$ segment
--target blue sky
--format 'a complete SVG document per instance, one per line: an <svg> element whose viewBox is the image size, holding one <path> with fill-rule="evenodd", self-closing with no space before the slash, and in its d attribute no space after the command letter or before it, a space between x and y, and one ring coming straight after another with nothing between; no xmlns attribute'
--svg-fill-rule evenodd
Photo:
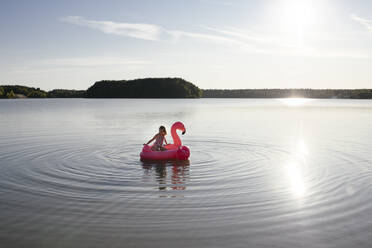
<svg viewBox="0 0 372 248"><path fill-rule="evenodd" d="M55 88L85 89L96 81L106 79L129 79L145 77L182 77L204 88L372 88L372 1L362 0L199 0L179 1L175 0L99 1L94 0L78 1L12 1L2 0L0 7L0 84L20 84L40 87L47 90Z"/></svg>

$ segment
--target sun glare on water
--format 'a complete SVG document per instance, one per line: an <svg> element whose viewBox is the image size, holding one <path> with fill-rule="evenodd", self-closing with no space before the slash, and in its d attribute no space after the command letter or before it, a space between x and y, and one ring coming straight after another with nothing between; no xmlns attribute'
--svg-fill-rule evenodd
<svg viewBox="0 0 372 248"><path fill-rule="evenodd" d="M287 175L290 182L290 184L291 190L296 197L301 197L305 195L305 186L303 177L301 169L301 167L295 164L288 164L286 168Z"/></svg>
<svg viewBox="0 0 372 248"><path fill-rule="evenodd" d="M282 98L284 99L279 99L279 101L285 105L290 106L301 106L313 100L314 99L304 98Z"/></svg>
<svg viewBox="0 0 372 248"><path fill-rule="evenodd" d="M306 157L309 153L308 149L304 140L300 139L297 143L293 152L294 156L295 154L295 159L290 162L285 166L287 178L289 182L290 188L290 190L296 197L301 198L305 196L306 190L305 179L303 173L303 169L304 171Z"/></svg>

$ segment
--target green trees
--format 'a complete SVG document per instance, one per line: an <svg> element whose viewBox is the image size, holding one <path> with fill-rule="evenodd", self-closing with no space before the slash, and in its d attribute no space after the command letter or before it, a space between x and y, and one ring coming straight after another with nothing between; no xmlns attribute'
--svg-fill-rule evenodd
<svg viewBox="0 0 372 248"><path fill-rule="evenodd" d="M203 90L203 97L208 98L278 98L297 97L312 98L327 99L331 98L340 99L372 99L372 89L355 89L351 90L347 89L252 89L222 90L216 90L212 89L210 90Z"/></svg>
<svg viewBox="0 0 372 248"><path fill-rule="evenodd" d="M198 98L202 97L207 98L280 98L297 97L327 99L372 99L372 89L226 89L222 90L216 89L210 89L202 90L193 84L181 78L146 78L142 79L113 81L106 80L97 82L87 90L77 90L55 89L48 92L42 90L38 88L16 85L0 85L0 98L47 98L82 98L86 97L91 98Z"/></svg>
<svg viewBox="0 0 372 248"><path fill-rule="evenodd" d="M52 98L82 98L86 96L86 91L84 90L73 90L59 89L55 89L53 90L52 90L47 93L47 97Z"/></svg>
<svg viewBox="0 0 372 248"><path fill-rule="evenodd" d="M6 94L6 97L10 99L16 98L16 96L14 92L13 91L12 89L11 91Z"/></svg>
<svg viewBox="0 0 372 248"><path fill-rule="evenodd" d="M35 91L37 90L33 91L32 91L27 94L27 97L32 98L46 98L47 96L46 92L40 91Z"/></svg>
<svg viewBox="0 0 372 248"><path fill-rule="evenodd" d="M0 98L1 96L5 97L4 96L8 98L26 97L35 98L42 98L46 97L46 92L42 90L39 89L41 88L36 88L24 86L16 85L4 85L0 87L3 89L3 94L2 96L0 92Z"/></svg>
<svg viewBox="0 0 372 248"><path fill-rule="evenodd" d="M8 85L0 86L0 97L17 98L21 98L25 97L32 98L81 98L85 97L98 98L197 98L201 97L202 91L193 84L180 78L147 78L143 79L114 81L103 81L97 82L86 91L84 90L76 90L56 89L46 92L37 88L15 85Z"/></svg>
<svg viewBox="0 0 372 248"><path fill-rule="evenodd" d="M143 79L114 81L101 81L97 82L87 90L87 97L92 98L200 98L202 93L200 89L193 84L180 78L147 78Z"/></svg>

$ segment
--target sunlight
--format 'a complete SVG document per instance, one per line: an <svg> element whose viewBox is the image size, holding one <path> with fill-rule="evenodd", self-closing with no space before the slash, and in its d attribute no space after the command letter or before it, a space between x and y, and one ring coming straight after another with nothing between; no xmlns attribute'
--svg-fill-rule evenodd
<svg viewBox="0 0 372 248"><path fill-rule="evenodd" d="M303 105L308 102L313 100L314 99L304 98L285 98L281 99L278 99L279 101L288 106L299 106Z"/></svg>
<svg viewBox="0 0 372 248"><path fill-rule="evenodd" d="M305 186L303 174L303 166L306 165L305 160L306 155L308 155L308 149L304 139L300 138L298 141L293 152L294 158L296 160L293 160L285 166L285 167L290 189L296 197L301 197L305 195Z"/></svg>
<svg viewBox="0 0 372 248"><path fill-rule="evenodd" d="M289 33L294 34L293 41L298 49L304 47L304 43L305 33L307 29L314 25L317 20L317 12L315 8L315 2L308 0L282 0L279 7L277 11L277 20L281 30Z"/></svg>
<svg viewBox="0 0 372 248"><path fill-rule="evenodd" d="M300 197L304 196L305 192L305 187L303 177L301 171L301 170L296 164L292 163L287 166L287 175L290 181L291 189L295 196Z"/></svg>
<svg viewBox="0 0 372 248"><path fill-rule="evenodd" d="M298 141L298 147L297 145L298 153L300 156L304 156L308 154L308 149L306 145L304 140L302 139Z"/></svg>

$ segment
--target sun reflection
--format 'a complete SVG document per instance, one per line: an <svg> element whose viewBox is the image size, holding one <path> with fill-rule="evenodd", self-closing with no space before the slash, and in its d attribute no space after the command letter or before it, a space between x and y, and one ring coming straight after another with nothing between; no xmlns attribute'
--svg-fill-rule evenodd
<svg viewBox="0 0 372 248"><path fill-rule="evenodd" d="M306 164L306 157L309 153L308 148L303 138L300 138L295 144L294 149L292 152L293 156L291 161L285 166L285 170L288 180L290 189L296 197L303 197L306 192L305 182L303 174L304 165Z"/></svg>
<svg viewBox="0 0 372 248"><path fill-rule="evenodd" d="M287 173L289 180L290 178L291 189L294 194L299 197L300 197L304 196L305 192L305 187L302 172L300 168L295 164L293 163L294 164L289 164L286 169L287 169Z"/></svg>
<svg viewBox="0 0 372 248"><path fill-rule="evenodd" d="M304 140L302 139L298 141L298 144L297 149L298 155L303 156L308 155L308 149L306 145Z"/></svg>
<svg viewBox="0 0 372 248"><path fill-rule="evenodd" d="M303 105L308 102L313 100L314 99L304 98L285 98L281 99L278 99L279 101L288 106L299 106Z"/></svg>

